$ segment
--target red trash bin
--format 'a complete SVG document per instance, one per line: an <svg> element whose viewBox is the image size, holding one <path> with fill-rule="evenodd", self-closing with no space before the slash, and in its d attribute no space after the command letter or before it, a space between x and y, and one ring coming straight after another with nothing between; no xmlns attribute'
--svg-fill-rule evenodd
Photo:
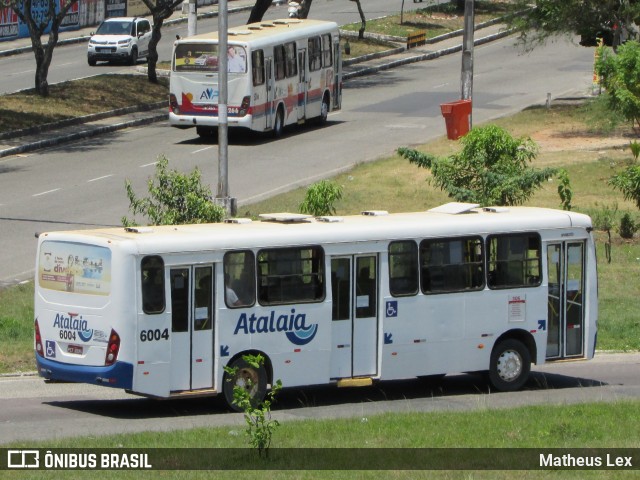
<svg viewBox="0 0 640 480"><path fill-rule="evenodd" d="M472 105L471 100L457 100L459 101L444 103L440 105L442 114L445 119L448 139L455 140L465 135L469 130L469 117L471 113Z"/></svg>

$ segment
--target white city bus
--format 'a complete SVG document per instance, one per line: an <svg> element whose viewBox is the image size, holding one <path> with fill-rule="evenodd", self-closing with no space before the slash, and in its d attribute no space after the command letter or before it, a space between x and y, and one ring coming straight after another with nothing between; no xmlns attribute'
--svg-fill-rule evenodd
<svg viewBox="0 0 640 480"><path fill-rule="evenodd" d="M354 216L313 218L292 214L265 215L263 221L240 220L217 224L103 229L40 234L38 246L35 303L35 345L38 373L45 378L109 386L156 398L221 394L231 403L233 386L252 377L260 396L278 378L287 387L334 383L340 386L368 385L375 381L487 370L491 384L502 392L521 388L528 379L531 363L594 357L598 311L595 249L590 218L574 212L522 207L481 209L476 205L452 203L424 212L397 214L375 211ZM266 361L258 370L243 363L243 355L260 353ZM236 378L225 382L225 366L241 367Z"/></svg>
<svg viewBox="0 0 640 480"><path fill-rule="evenodd" d="M315 20L284 19L250 24L228 30L228 51L223 53L228 57L228 128L242 127L261 132L272 132L278 137L287 125L303 123L316 118L320 123L325 122L329 112L340 108L342 83L339 31L336 23ZM174 43L170 83L170 125L179 128L195 128L200 137L212 135L217 127L219 94L218 85L218 31L180 39Z"/></svg>

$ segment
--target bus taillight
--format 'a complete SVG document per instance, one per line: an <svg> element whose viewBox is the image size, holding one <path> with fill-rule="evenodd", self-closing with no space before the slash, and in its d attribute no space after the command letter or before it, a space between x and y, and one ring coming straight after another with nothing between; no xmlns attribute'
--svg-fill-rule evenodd
<svg viewBox="0 0 640 480"><path fill-rule="evenodd" d="M239 112L239 116L246 116L248 112L249 114L250 102L250 96L245 96L242 101Z"/></svg>
<svg viewBox="0 0 640 480"><path fill-rule="evenodd" d="M105 365L109 366L116 362L119 351L120 345L120 338L118 334L112 328L109 340L105 361Z"/></svg>
<svg viewBox="0 0 640 480"><path fill-rule="evenodd" d="M41 356L44 356L44 351L42 343L42 340L39 328L38 320L36 318L34 327L35 329L35 346L37 354Z"/></svg>
<svg viewBox="0 0 640 480"><path fill-rule="evenodd" d="M169 96L169 100L170 110L174 113L179 115L180 111L176 96L174 94L170 94Z"/></svg>

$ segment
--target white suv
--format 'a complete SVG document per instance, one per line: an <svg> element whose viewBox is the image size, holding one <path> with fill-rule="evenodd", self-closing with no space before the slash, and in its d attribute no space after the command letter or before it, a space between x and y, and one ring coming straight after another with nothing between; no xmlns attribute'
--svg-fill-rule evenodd
<svg viewBox="0 0 640 480"><path fill-rule="evenodd" d="M95 66L97 61L125 61L132 65L136 64L139 58L148 56L148 49L151 36L151 24L147 19L134 17L116 17L104 20L90 38L88 46L88 62L89 66Z"/></svg>

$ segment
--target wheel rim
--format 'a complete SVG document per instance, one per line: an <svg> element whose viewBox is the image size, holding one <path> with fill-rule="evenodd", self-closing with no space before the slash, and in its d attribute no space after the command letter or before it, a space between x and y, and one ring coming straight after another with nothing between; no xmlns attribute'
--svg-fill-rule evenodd
<svg viewBox="0 0 640 480"><path fill-rule="evenodd" d="M256 395L259 387L259 378L258 373L256 370L249 368L243 368L238 370L233 381L234 387L238 387L242 388L247 391L252 398Z"/></svg>
<svg viewBox="0 0 640 480"><path fill-rule="evenodd" d="M498 375L503 381L508 382L514 381L522 374L523 368L523 364L521 356L515 350L507 350L500 355L497 362L497 371Z"/></svg>

